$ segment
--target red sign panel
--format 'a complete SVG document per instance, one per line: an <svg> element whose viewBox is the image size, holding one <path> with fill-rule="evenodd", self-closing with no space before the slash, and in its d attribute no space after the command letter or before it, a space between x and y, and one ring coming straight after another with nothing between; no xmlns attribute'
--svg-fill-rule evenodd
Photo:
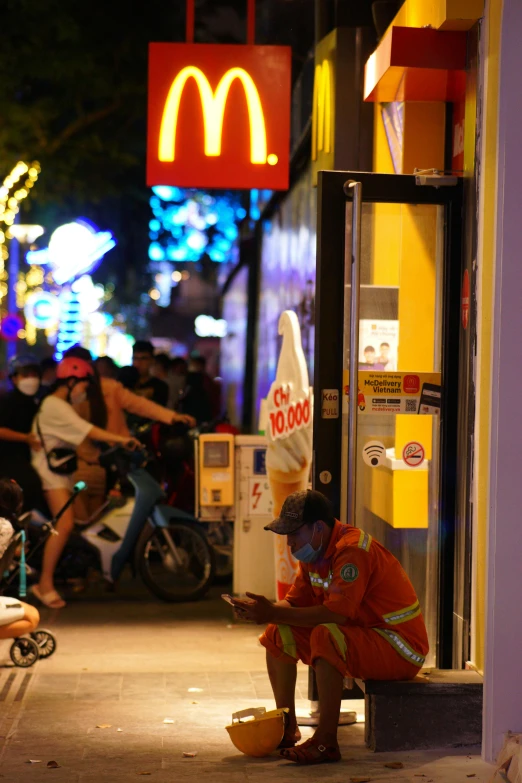
<svg viewBox="0 0 522 783"><path fill-rule="evenodd" d="M291 49L287 47L241 45L153 43L149 48L147 184L226 189L247 189L254 188L279 190L288 189L289 166L291 75Z"/></svg>
<svg viewBox="0 0 522 783"><path fill-rule="evenodd" d="M470 280L467 268L464 272L462 285L461 300L461 304L462 326L465 331L468 328L470 307Z"/></svg>
<svg viewBox="0 0 522 783"><path fill-rule="evenodd" d="M465 114L465 101L464 100L453 104L453 120L452 118L453 130L452 159L452 168L453 172L457 172L463 175L464 165L464 148Z"/></svg>
<svg viewBox="0 0 522 783"><path fill-rule="evenodd" d="M404 392L408 394L417 394L420 390L420 380L419 376L415 375L405 375L404 380Z"/></svg>

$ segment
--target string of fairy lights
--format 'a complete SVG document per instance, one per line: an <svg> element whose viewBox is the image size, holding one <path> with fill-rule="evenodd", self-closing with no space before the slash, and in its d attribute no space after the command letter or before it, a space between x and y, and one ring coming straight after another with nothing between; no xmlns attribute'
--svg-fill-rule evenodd
<svg viewBox="0 0 522 783"><path fill-rule="evenodd" d="M9 256L8 241L14 237L14 228L11 234L22 201L28 197L40 174L40 164L36 161L29 163L18 161L11 171L4 179L0 189L0 309L8 291L8 273L6 266ZM25 275L21 274L14 284L17 298L17 307L22 308L28 289L43 284L43 270L34 268ZM29 328L20 337L28 338L28 342L33 345L36 340L36 330Z"/></svg>
<svg viewBox="0 0 522 783"><path fill-rule="evenodd" d="M6 263L9 257L7 240L11 239L10 229L15 222L16 216L19 211L21 202L28 197L37 180L41 170L39 163L35 161L29 164L23 161L19 161L5 178L0 189L0 305L8 290L8 274L6 268ZM18 292L18 280L17 282L17 294Z"/></svg>

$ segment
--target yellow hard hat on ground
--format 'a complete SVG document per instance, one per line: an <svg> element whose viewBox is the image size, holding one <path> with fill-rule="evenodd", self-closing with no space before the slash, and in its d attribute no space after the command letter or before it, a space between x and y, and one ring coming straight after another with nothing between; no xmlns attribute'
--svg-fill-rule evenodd
<svg viewBox="0 0 522 783"><path fill-rule="evenodd" d="M232 741L236 748L246 755L254 757L263 757L272 753L279 745L283 739L285 727L285 716L288 711L285 707L267 712L265 707L247 709L233 714L231 724L226 728ZM252 717L252 720L245 720Z"/></svg>

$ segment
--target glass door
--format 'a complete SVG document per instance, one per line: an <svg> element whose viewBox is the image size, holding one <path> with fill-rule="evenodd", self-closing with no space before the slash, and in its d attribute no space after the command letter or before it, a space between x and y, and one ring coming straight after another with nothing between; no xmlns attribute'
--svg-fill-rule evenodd
<svg viewBox="0 0 522 783"><path fill-rule="evenodd" d="M451 335L454 304L453 279L451 265L460 264L460 183L438 186L418 184L414 176L366 174L354 172L321 172L319 180L319 210L316 377L314 486L329 495L343 518L378 539L399 559L413 583L424 613L430 640L430 654L426 665L451 666L452 640L455 493L456 413L458 370L458 329ZM339 402L333 445L332 406L327 400L339 389Z"/></svg>

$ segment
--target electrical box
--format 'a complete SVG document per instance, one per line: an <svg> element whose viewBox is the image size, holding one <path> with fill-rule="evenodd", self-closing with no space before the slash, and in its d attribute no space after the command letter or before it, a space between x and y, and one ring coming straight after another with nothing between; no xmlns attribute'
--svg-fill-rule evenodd
<svg viewBox="0 0 522 783"><path fill-rule="evenodd" d="M231 507L234 503L234 436L230 434L211 433L199 436L198 456L199 466L198 482L199 486L199 506L202 510L210 507L223 510L224 507Z"/></svg>
<svg viewBox="0 0 522 783"><path fill-rule="evenodd" d="M235 502L234 551L234 578L233 589L235 594L243 595L246 591L265 595L268 599L275 599L275 577L274 534L264 530L264 526L273 520L272 509L272 498L266 470L266 450L267 444L265 436L245 435L235 437L236 496Z"/></svg>

